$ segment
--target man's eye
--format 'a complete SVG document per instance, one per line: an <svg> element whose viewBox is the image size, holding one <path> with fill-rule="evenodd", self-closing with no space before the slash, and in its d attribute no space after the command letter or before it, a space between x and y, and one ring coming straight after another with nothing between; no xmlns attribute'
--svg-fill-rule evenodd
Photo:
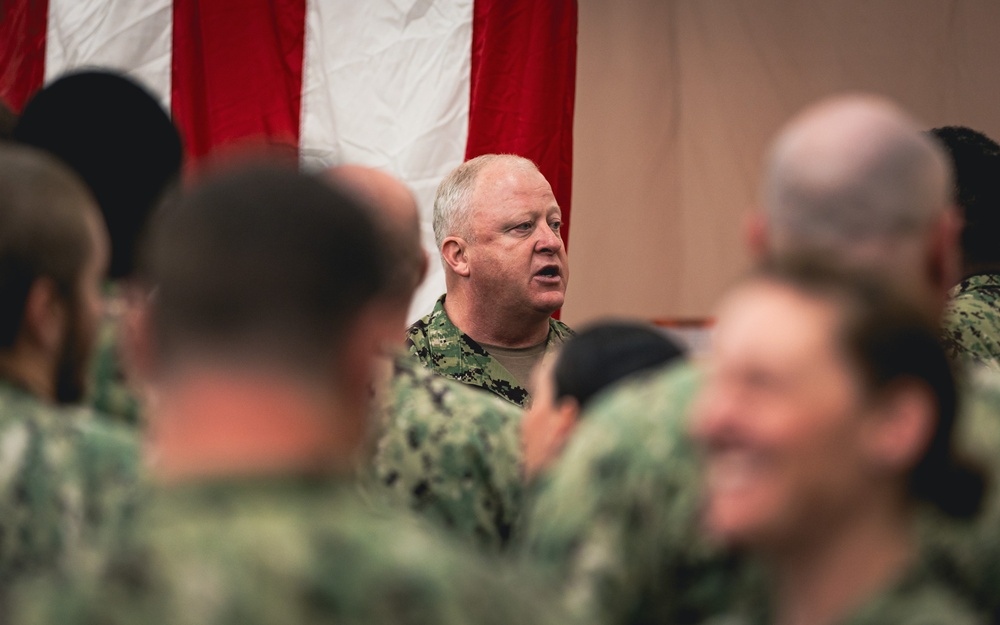
<svg viewBox="0 0 1000 625"><path fill-rule="evenodd" d="M550 223L550 228L554 231L558 232L561 228L562 222L557 220Z"/></svg>
<svg viewBox="0 0 1000 625"><path fill-rule="evenodd" d="M523 231L527 231L531 230L533 226L531 222L525 222L515 226L515 230Z"/></svg>

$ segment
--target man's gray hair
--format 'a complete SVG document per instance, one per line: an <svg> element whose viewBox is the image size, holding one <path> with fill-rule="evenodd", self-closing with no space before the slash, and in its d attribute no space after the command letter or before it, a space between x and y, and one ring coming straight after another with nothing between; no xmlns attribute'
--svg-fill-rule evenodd
<svg viewBox="0 0 1000 625"><path fill-rule="evenodd" d="M902 110L887 101L871 97L851 96L838 98L812 108L790 124L777 140L772 151L763 193L763 201L776 248L818 251L835 250L849 254L863 246L890 244L919 237L940 217L950 202L951 172L945 155Z"/></svg>
<svg viewBox="0 0 1000 625"><path fill-rule="evenodd" d="M485 154L469 160L459 166L444 178L438 187L433 208L433 227L437 246L440 251L444 239L450 236L458 236L468 240L472 239L471 223L472 215L472 198L478 176L482 170L493 164L503 164L515 169L538 171L537 165L527 158L510 154Z"/></svg>

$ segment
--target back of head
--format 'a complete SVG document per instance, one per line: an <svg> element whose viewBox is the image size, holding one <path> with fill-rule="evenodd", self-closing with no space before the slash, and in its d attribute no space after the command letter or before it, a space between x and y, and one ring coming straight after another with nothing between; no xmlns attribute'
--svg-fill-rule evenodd
<svg viewBox="0 0 1000 625"><path fill-rule="evenodd" d="M298 373L323 376L338 365L338 355L365 305L385 286L386 271L375 226L364 208L319 178L284 168L255 166L212 178L176 200L165 203L153 223L143 265L145 278L155 290L152 306L152 331L159 366L166 367L191 357L236 364L247 362L289 368Z"/></svg>
<svg viewBox="0 0 1000 625"><path fill-rule="evenodd" d="M953 444L957 407L956 385L949 361L938 339L938 329L932 318L880 276L866 272L844 269L810 256L792 256L764 264L755 275L760 279L788 286L803 294L831 304L839 312L836 344L855 373L865 394L876 399L899 388L899 384L917 384L926 390L937 412L937 420L925 451L909 475L910 494L917 499L927 502L956 517L969 517L978 510L985 489L982 474L956 456Z"/></svg>
<svg viewBox="0 0 1000 625"><path fill-rule="evenodd" d="M423 278L426 268L426 257L422 247L420 218L415 198L407 186L392 176L376 169L357 165L340 165L327 170L329 177L345 191L368 208L383 234L385 242L382 247L387 256L387 264L391 269L385 292L387 297L398 302L404 309L408 307L413 294Z"/></svg>
<svg viewBox="0 0 1000 625"><path fill-rule="evenodd" d="M562 346L553 369L555 400L571 396L583 409L594 396L614 383L641 371L662 366L682 356L684 351L663 333L647 325L624 322L606 322L591 326L581 331Z"/></svg>
<svg viewBox="0 0 1000 625"><path fill-rule="evenodd" d="M930 133L943 144L951 158L955 174L954 200L962 212L964 219L961 244L966 274L1000 265L1000 247L996 244L1000 233L1000 145L982 133L963 126L949 126L932 129Z"/></svg>
<svg viewBox="0 0 1000 625"><path fill-rule="evenodd" d="M863 96L846 96L825 101L806 110L786 126L772 148L763 199L770 231L772 253L832 253L842 260L855 259L872 266L899 258L901 262L916 262L902 250L924 245L930 228L939 221L950 202L951 177L944 155L903 111L886 100Z"/></svg>
<svg viewBox="0 0 1000 625"><path fill-rule="evenodd" d="M479 175L486 168L500 165L523 170L538 171L537 165L530 160L520 156L509 154L485 154L469 160L460 165L446 176L439 185L436 194L433 211L433 227L438 250L447 236L460 236L467 239L471 237L471 224L473 204L473 195Z"/></svg>
<svg viewBox="0 0 1000 625"><path fill-rule="evenodd" d="M149 214L167 186L179 176L182 159L182 149L178 131L156 99L140 86L124 76L104 71L85 71L64 76L39 91L26 106L13 132L13 139L55 154L79 174L91 189L104 215L111 239L112 255L109 274L113 278L125 277L132 272L138 240Z"/></svg>
<svg viewBox="0 0 1000 625"><path fill-rule="evenodd" d="M67 302L75 302L78 280L93 245L87 223L87 212L97 210L85 185L70 171L50 156L30 148L7 144L0 147L0 304L0 349L14 345L20 331L29 290L38 278L50 279Z"/></svg>

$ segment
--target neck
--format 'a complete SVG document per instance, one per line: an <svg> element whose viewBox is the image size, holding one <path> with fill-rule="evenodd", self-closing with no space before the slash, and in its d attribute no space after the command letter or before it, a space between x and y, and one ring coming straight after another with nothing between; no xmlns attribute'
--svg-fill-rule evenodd
<svg viewBox="0 0 1000 625"><path fill-rule="evenodd" d="M23 388L39 398L52 402L55 402L55 367L39 354L34 352L29 352L16 346L10 350L0 353L0 378Z"/></svg>
<svg viewBox="0 0 1000 625"><path fill-rule="evenodd" d="M881 515L856 516L808 546L798 548L766 558L774 580L775 622L781 625L827 625L841 620L868 597L892 582L908 564L913 554L912 518L908 512L901 510L889 518Z"/></svg>
<svg viewBox="0 0 1000 625"><path fill-rule="evenodd" d="M501 307L498 302L479 297L471 297L463 290L449 288L448 295L445 301L445 310L449 318L456 327L479 343L511 348L529 347L545 341L548 335L550 313L532 310L512 311Z"/></svg>
<svg viewBox="0 0 1000 625"><path fill-rule="evenodd" d="M353 419L330 392L273 374L200 370L173 378L160 389L160 398L151 422L150 455L153 461L153 474L158 480L169 483L210 478L283 474L316 474L346 471L352 465L355 442L350 427L361 419Z"/></svg>

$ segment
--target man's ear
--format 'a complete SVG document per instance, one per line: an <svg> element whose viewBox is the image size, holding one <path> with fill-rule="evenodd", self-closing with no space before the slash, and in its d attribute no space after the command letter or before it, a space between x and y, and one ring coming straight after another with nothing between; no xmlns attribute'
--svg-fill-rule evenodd
<svg viewBox="0 0 1000 625"><path fill-rule="evenodd" d="M961 264L960 237L963 226L963 220L955 206L950 206L942 213L941 217L931 231L930 251L928 272L931 282L943 292L947 291L960 281L962 269Z"/></svg>
<svg viewBox="0 0 1000 625"><path fill-rule="evenodd" d="M467 253L467 243L463 238L452 236L444 239L441 246L441 253L445 262L454 273L463 277L468 277L470 274L470 270Z"/></svg>
<svg viewBox="0 0 1000 625"><path fill-rule="evenodd" d="M564 444L572 434L578 421L581 411L579 403L575 398L567 396L557 400L556 421L553 428L557 436Z"/></svg>
<svg viewBox="0 0 1000 625"><path fill-rule="evenodd" d="M154 371L157 360L156 345L153 332L152 315L152 300L155 294L147 291L144 287L130 286L126 291L127 304L122 322L123 340L122 351L126 372L135 375L139 381L150 382L154 377Z"/></svg>
<svg viewBox="0 0 1000 625"><path fill-rule="evenodd" d="M35 280L30 288L26 299L24 315L19 340L23 337L53 353L57 352L67 330L68 308L64 299L59 293L55 283L49 278L43 277Z"/></svg>
<svg viewBox="0 0 1000 625"><path fill-rule="evenodd" d="M936 404L930 390L918 382L903 382L888 391L886 396L878 405L873 414L869 415L866 425L865 446L873 465L884 467L895 472L907 472L917 464L927 448L934 433L938 417Z"/></svg>
<svg viewBox="0 0 1000 625"><path fill-rule="evenodd" d="M760 209L751 211L745 218L744 223L744 236L746 245L752 256L756 259L762 259L767 257L769 242L767 222L765 215Z"/></svg>

